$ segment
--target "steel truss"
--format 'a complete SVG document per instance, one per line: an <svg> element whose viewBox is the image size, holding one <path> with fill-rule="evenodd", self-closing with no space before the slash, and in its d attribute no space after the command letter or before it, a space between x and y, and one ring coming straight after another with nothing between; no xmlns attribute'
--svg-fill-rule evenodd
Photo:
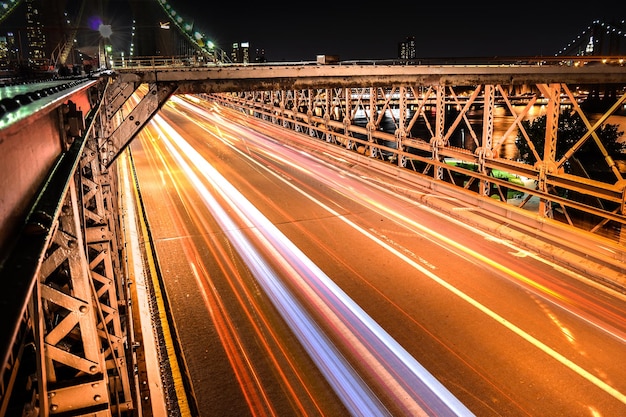
<svg viewBox="0 0 626 417"><path fill-rule="evenodd" d="M333 88L215 93L204 96L210 99L305 134L411 171L435 181L447 183L498 204L508 204L510 191L525 196L519 207L523 208L533 198L539 201L538 217L564 222L571 227L622 243L626 241L626 183L616 164L608 154L597 133L610 116L625 108L626 94L623 86L605 85L617 96L611 106L596 115L583 110L581 95L564 83L532 85L481 84L472 86L432 85L396 85L388 87ZM589 141L604 155L605 170L611 174L611 179L602 181L565 172L564 165L576 157L576 151ZM563 146L558 137L558 122L561 111L566 110L580 115L588 131L560 159L556 159L556 148ZM521 121L532 119L531 110L537 104L545 105L547 122L543 156L536 150ZM507 135L516 131L530 146L535 162L527 163L501 157L500 152ZM496 106L505 108L513 118L513 122L502 136L493 135ZM462 128L469 135L471 146L457 147L451 145L450 138ZM503 172L525 179L536 185L531 188L495 175ZM470 124L468 113L480 108L483 114L481 127ZM392 116L394 131L383 131L381 124L384 115ZM412 127L418 124L428 132L427 137L412 137ZM366 124L354 122L356 113L366 118Z"/></svg>
<svg viewBox="0 0 626 417"><path fill-rule="evenodd" d="M100 159L101 148L106 145L107 121L100 109L102 90L93 89L90 93L91 110L86 120L71 99L59 107L60 137L64 149L28 216L14 251L2 267L2 276L12 278L16 302L4 326L12 333L11 346L4 356L0 389L0 415L54 416L124 416L133 411L135 407L133 371L135 367L129 332L130 325L124 269L121 263L122 248L120 242L115 169L107 169Z"/></svg>

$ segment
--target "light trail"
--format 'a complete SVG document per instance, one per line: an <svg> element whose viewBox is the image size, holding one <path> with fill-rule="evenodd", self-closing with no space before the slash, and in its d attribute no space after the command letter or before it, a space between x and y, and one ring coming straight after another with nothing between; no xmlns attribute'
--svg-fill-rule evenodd
<svg viewBox="0 0 626 417"><path fill-rule="evenodd" d="M236 330L237 326L225 312L224 303L218 291L210 283L209 274L203 270L201 275L194 261L201 258L194 245L185 238L181 243L185 256L189 260L193 275L199 288L203 289L201 293L206 308L210 316L230 364L232 370L241 387L247 387L241 391L248 404L248 409L256 416L276 416L263 386L259 381L259 378L251 364L240 336ZM172 210L169 217L180 236L189 236L184 223L177 211ZM157 157L162 165L168 167L167 171L175 187L177 183L171 174L175 168L168 164L167 160L159 148L153 147ZM159 170L160 177L163 185L166 184L163 171ZM154 142L154 137L146 133L150 140Z"/></svg>
<svg viewBox="0 0 626 417"><path fill-rule="evenodd" d="M162 138L168 148L202 196L207 205L255 274L292 329L349 410L355 415L388 415L388 411L373 394L370 389L354 371L306 312L296 301L269 265L258 253L242 232L219 206L182 155L165 136L173 138L182 151L204 175L231 205L230 209L238 212L249 228L259 239L267 244L266 249L278 258L280 263L291 275L317 307L328 313L328 318L337 326L343 330L342 337L348 337L354 343L353 347L367 362L369 367L382 372L382 376L376 376L384 388L412 415L459 415L468 416L472 414L357 305L246 200L189 145L158 117L156 121L167 134Z"/></svg>
<svg viewBox="0 0 626 417"><path fill-rule="evenodd" d="M400 226L414 232L419 231L421 235L449 252L453 248L465 255L468 260L472 259L502 272L504 277L532 291L538 296L586 322L622 342L626 342L626 332L615 325L608 323L623 324L622 316L604 307L603 301L596 297L592 303L587 293L584 298L563 288L555 289L556 283L549 281L542 283L537 279L532 279L505 266L476 251L399 214L396 210L382 203L366 189L362 187L358 189L344 185L343 177L349 177L360 183L363 179L348 171L337 172L336 168L320 159L314 162L330 168L324 175L317 175L303 163L299 164L285 157L268 143L264 137L254 143L267 157L299 171L309 176L313 176L338 193L361 204L367 203L368 207L395 221ZM626 300L626 296L599 284L528 250L524 250L503 239L498 239L477 228L449 217L445 219L488 240L510 248L586 284L622 300ZM235 142L245 143L247 139L238 139L228 135L220 134L217 138L231 146L234 151L273 174L278 174L266 166L259 165L255 160L235 146ZM174 97L173 101L207 120L213 117L223 121L223 116L207 112L205 108L193 105L178 97ZM396 193L394 197L441 218L443 214L427 206ZM259 133L237 126L231 127L245 138L257 137ZM380 192L392 194L389 189L368 179L368 185ZM312 198L279 175L279 179L309 198ZM299 150L287 147L292 151L309 159L309 155ZM593 316L583 311L584 307L593 312Z"/></svg>
<svg viewBox="0 0 626 417"><path fill-rule="evenodd" d="M222 313L228 310L203 263L199 262L197 267L191 263L198 287L204 289L202 293L205 303L227 352L232 352L228 356L232 367L240 381L240 386L248 400L249 408L253 414L258 415L266 408L271 415L278 415L267 396L264 384L256 374L251 360L246 360L243 367L237 356L249 357L243 344L239 337L237 327L229 318ZM262 345L267 356L273 364L276 372L282 381L286 391L290 393L291 401L303 415L312 410L305 408L299 395L294 389L274 352L274 348L270 347L266 339L270 336L275 341L278 348L305 389L307 388L296 366L291 359L290 355L279 342L279 338L255 301L255 297L245 285L237 285L236 281L242 282L243 278L222 245L215 241L209 240L204 233L202 237L206 242L206 247L211 251L213 258L217 261L222 272L250 323L258 336L257 341ZM161 163L170 167L167 171L188 213L201 230L211 230L206 221L198 211L194 205L188 205L184 203L187 199L181 197L185 192L185 186L179 187L177 178L170 173L177 171L177 167L168 165L166 159L159 153ZM194 249L192 254L187 255L187 259L202 259L201 255ZM307 390L310 399L319 413L323 414L312 394ZM262 394L248 393L253 386ZM265 324L262 330L257 323L259 319ZM246 373L251 373L254 377L246 377ZM181 232L183 236L187 236L188 232ZM228 346L237 346L237 350ZM250 401L251 397L258 401ZM263 398L263 403L257 400ZM249 368L249 372L244 371Z"/></svg>
<svg viewBox="0 0 626 417"><path fill-rule="evenodd" d="M626 395L585 369L526 332L497 313L427 269L377 237L365 230L336 211L302 190L292 183L265 166L258 164L261 168L266 170L292 189L314 202L335 217L343 221L367 237L406 262L425 275L499 323L557 361L619 401L626 404ZM356 190L350 187L346 187L333 175L340 176L335 170L331 170L324 175L314 174L316 178L339 193L339 187L343 195L355 201L368 201L370 206L375 208L388 217L396 219L398 224L418 230L434 238L433 242L441 242L499 271L508 276L537 290L540 295L551 295L551 301L562 299L562 295L540 283L525 276L499 263L495 262L488 257L420 224L373 199L369 199L360 189ZM260 141L258 145L265 150L267 156L308 175L313 175L312 171L303 164L298 164L281 156L274 151L264 142ZM584 320L620 340L624 341L623 335L617 331L587 318ZM236 147L229 143L233 150L255 163L255 161ZM257 133L245 131L244 135L254 135ZM206 113L199 113L202 117L207 117ZM571 309L560 306L572 313ZM447 246L437 243L443 247Z"/></svg>
<svg viewBox="0 0 626 417"><path fill-rule="evenodd" d="M457 288L448 283L443 279L380 239L351 221L313 197L304 193L286 180L285 184L309 198L325 208L334 215L360 232L412 266L419 271L482 312L541 350L548 355L626 405L626 395L622 393L603 381L592 373L565 357L487 307ZM532 282L518 273L495 263L489 259L464 247L469 253L475 254L478 258L512 276L525 281ZM412 224L423 230L423 227L410 219L404 218L407 224ZM456 246L460 246L455 242L440 236Z"/></svg>
<svg viewBox="0 0 626 417"><path fill-rule="evenodd" d="M206 308L242 394L252 415L257 416L276 416L278 413L267 393L268 381L264 381L255 369L255 364L246 347L245 338L239 328L228 314L228 302L223 301L223 296L216 287L210 273L206 270L195 244L186 241L190 234L176 209L169 209L169 216L176 230L174 235L183 237L179 244L185 253L184 257L188 262ZM257 336L257 341L264 349L265 357L271 361L274 367L275 376L282 380L282 385L290 397L290 403L298 409L299 414L304 415L316 409L319 414L323 413L313 393L310 392L298 367L293 361L265 316L255 297L247 286L234 284L236 280L245 281L220 243L207 237L212 235L203 233L201 237L222 271L222 276L227 281ZM170 163L166 157L167 152L158 147L162 143L156 139L147 128L140 134L151 145L145 149L150 151L151 160L159 161L153 164L158 173L161 187L170 188L166 175L179 196L186 214L192 217L199 230L211 230L202 214L198 213L196 206L186 202L193 199L179 176L172 174L179 171L178 166ZM302 403L302 393L294 391L293 382L285 373L285 361L305 392L309 400L308 406ZM150 126L162 136L166 134L152 121ZM282 364L277 357L276 350L282 354ZM269 347L268 338L274 340L274 346ZM263 322L264 328L260 329L259 320ZM166 205L170 208L174 205Z"/></svg>

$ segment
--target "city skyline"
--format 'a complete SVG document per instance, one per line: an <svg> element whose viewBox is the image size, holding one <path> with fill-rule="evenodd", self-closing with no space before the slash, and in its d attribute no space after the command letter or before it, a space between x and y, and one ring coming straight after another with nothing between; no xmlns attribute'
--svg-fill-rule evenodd
<svg viewBox="0 0 626 417"><path fill-rule="evenodd" d="M278 1L258 7L243 8L229 13L216 13L210 5L189 0L168 0L180 15L187 18L193 17L197 25L202 27L213 41L221 47L228 46L234 41L249 41L252 47L264 47L270 61L287 61L314 60L317 54L339 55L342 60L375 59L396 58L398 43L409 37L415 37L416 57L481 57L504 56L552 56L574 39L595 20L610 22L626 17L622 6L606 1L600 1L581 9L560 4L548 3L512 10L500 1L472 2L449 1L445 3L390 1L382 3L377 8L355 7L350 4L320 0L304 13L293 7L292 2Z"/></svg>
<svg viewBox="0 0 626 417"><path fill-rule="evenodd" d="M316 2L316 7L327 12L323 17L314 17L312 21L282 2L258 8L239 9L232 13L212 13L205 4L192 4L187 0L166 0L167 7L175 11L175 17L189 23L228 55L233 53L233 43L248 43L251 51L250 62L255 62L255 51L263 50L267 61L314 61L319 54L337 55L342 60L396 59L402 55L399 49L406 38L414 39L415 58L459 57L553 56L592 24L589 12L576 14L571 9L561 10L546 8L536 15L525 12L520 18L508 16L493 4L468 5L448 3L443 14L435 20L439 5L403 5L391 7L388 18L367 10L323 2ZM97 48L100 36L97 30L97 22L110 25L113 32L108 40L115 50L128 52L133 42L132 35L135 29L141 31L141 42L134 46L136 55L169 54L181 49L176 27L168 24L169 30L160 29L158 25L174 21L174 15L167 15L157 0L103 0L100 5L88 1L81 16L76 46L85 50ZM61 39L58 21L50 21L52 14L60 21L63 11L69 11L69 19L77 18L80 2L76 0L60 0L45 5L55 13L47 13L45 27L50 49L59 46ZM615 21L615 14L604 8L601 13L612 16L611 22L620 30L625 26L623 21ZM11 23L3 22L0 26L0 36L4 36ZM620 31L616 37L626 46L626 35ZM549 20L557 13L560 18Z"/></svg>

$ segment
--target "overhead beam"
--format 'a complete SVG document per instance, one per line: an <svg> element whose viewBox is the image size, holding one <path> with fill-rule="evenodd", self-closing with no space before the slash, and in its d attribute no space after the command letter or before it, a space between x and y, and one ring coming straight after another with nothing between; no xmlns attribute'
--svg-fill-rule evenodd
<svg viewBox="0 0 626 417"><path fill-rule="evenodd" d="M143 84L175 82L178 86L177 93L208 93L284 90L315 88L384 87L392 85L402 85L413 86L420 85L469 86L484 84L497 85L528 85L557 83L574 84L626 84L626 72L622 66L604 65L587 66L543 65L413 65L409 66L389 65L313 65L309 64L293 65L220 65L205 67L141 67L116 69L114 76L125 82Z"/></svg>
<svg viewBox="0 0 626 417"><path fill-rule="evenodd" d="M148 91L127 117L123 117L123 120L111 135L102 139L99 145L101 162L108 169L120 154L130 143L152 117L174 93L177 89L177 84L170 82L151 83Z"/></svg>

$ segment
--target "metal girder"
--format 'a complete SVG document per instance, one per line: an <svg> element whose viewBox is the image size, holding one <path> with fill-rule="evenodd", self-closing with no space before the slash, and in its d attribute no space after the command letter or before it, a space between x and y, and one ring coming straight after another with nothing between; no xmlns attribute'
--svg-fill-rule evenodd
<svg viewBox="0 0 626 417"><path fill-rule="evenodd" d="M481 142L481 146L477 148L476 152L478 156L479 169L487 178L489 175L489 171L485 166L485 162L486 158L493 158L493 153L492 149L493 141L493 132L495 97L495 89L493 85L488 85L485 87L484 98L483 131ZM485 179L480 182L479 191L482 196L489 196L491 184L488 180Z"/></svg>
<svg viewBox="0 0 626 417"><path fill-rule="evenodd" d="M43 260L37 284L40 296L37 311L41 330L34 332L39 335L35 342L39 352L43 352L44 365L39 370L39 407L49 411L49 415L71 412L75 415L86 414L88 409L108 410L110 406L107 390L109 384L105 361L101 351L97 327L97 305L94 301L86 251L82 233L76 186L73 181L64 200L61 212L58 218L55 232Z"/></svg>
<svg viewBox="0 0 626 417"><path fill-rule="evenodd" d="M146 94L128 116L123 119L115 131L108 137L102 138L99 144L100 154L100 159L105 167L109 168L119 155L129 144L132 140L150 120L153 115L158 111L177 89L177 83L164 83L160 82L151 84ZM110 98L115 101L115 97ZM129 91L129 88L124 91Z"/></svg>
<svg viewBox="0 0 626 417"><path fill-rule="evenodd" d="M106 101L104 108L106 120L110 120L113 119L114 115L121 109L123 105L132 95L138 88L140 84L132 81L124 80L121 78L117 78L108 85L105 93Z"/></svg>
<svg viewBox="0 0 626 417"><path fill-rule="evenodd" d="M552 84L548 86L539 86L545 96L549 98L546 114L547 116L544 143L543 159L539 164L538 187L540 191L547 193L550 191L546 182L546 175L557 173L556 160L556 151L558 127L558 123L560 108L560 84ZM553 218L552 205L551 201L544 199L540 199L539 210L541 215L549 218Z"/></svg>
<svg viewBox="0 0 626 417"><path fill-rule="evenodd" d="M445 125L445 86L439 85L436 89L436 106L435 129L435 134L429 141L432 147L432 160L439 162L440 160L440 149L446 145L444 141ZM435 172L434 178L439 180L443 179L443 167L437 163L434 168Z"/></svg>
<svg viewBox="0 0 626 417"><path fill-rule="evenodd" d="M271 115L281 125L289 117L289 126L298 131L307 132L309 137L327 139L331 134L333 143L376 159L397 161L407 158L406 167L427 178L430 187L440 187L436 182L447 182L475 193L488 202L524 208L527 199L533 198L540 202L539 217L557 220L582 231L621 241L626 234L626 182L596 132L626 103L626 78L611 86L609 98L614 96L615 102L599 113L583 107L586 88L573 89L565 83L555 83L557 71L548 71L543 83L531 77L523 81L514 78L516 70L511 70L509 80L492 77L458 79L459 86L450 78L443 83L434 79L425 80L418 77L404 83L389 78L386 88L367 82L344 89L341 96L331 87L314 89L309 88L281 93L286 97L307 97L286 111L272 109L272 103L260 103L250 97L262 97L264 92L211 94L207 97L261 118ZM595 145L604 158L607 174L612 174L613 178L600 179L578 173L565 173L562 165L584 144ZM570 139L560 141L559 123L560 113L566 107L578 113L587 129L572 147ZM523 123L545 114L547 123L542 149L536 149ZM401 116L399 122L393 118L397 130L381 129L381 122L385 112L405 109L414 112L408 124ZM506 144L517 132L516 140L526 143L529 153L524 160L504 155ZM605 87L608 79L583 77L576 79L565 77L572 83L585 81ZM469 136L460 146L450 142L452 138L458 139L460 129ZM524 184L496 177L501 173L526 180ZM511 192L527 196L519 205L509 196ZM406 71L422 73L431 69L413 68ZM566 151L559 161L555 160L557 146L560 153ZM421 137L412 138L416 124ZM559 190L567 190L570 195L564 199ZM405 127L406 135L399 134L401 126ZM604 68L610 73L617 74L616 69ZM449 73L463 69L446 68ZM531 71L537 75L542 71L536 68ZM535 214L531 212L529 222L533 222ZM397 70L399 75L405 73L403 68ZM361 120L355 121L358 110ZM396 142L395 148L385 145ZM494 68L486 68L486 75Z"/></svg>
<svg viewBox="0 0 626 417"><path fill-rule="evenodd" d="M13 251L2 266L3 293L11 295L0 300L3 312L2 329L2 374L0 380L0 417L16 411L16 407L23 407L22 413L41 416L121 416L134 409L132 370L133 364L128 363L127 330L124 326L125 287L117 241L119 237L115 183L116 179L103 167L98 158L97 136L104 130L102 103L96 90L89 93L91 109L86 119L76 103L69 101L58 107L58 139L61 143L61 151L26 219ZM86 105L84 98L80 97L81 107Z"/></svg>
<svg viewBox="0 0 626 417"><path fill-rule="evenodd" d="M133 409L130 374L132 365L126 362L128 344L128 330L123 324L129 321L121 319L125 316L123 306L127 306L126 291L126 281L121 263L119 241L121 235L117 199L117 178L115 170L107 170L98 160L97 140L91 137L87 142L80 164L80 179L84 226L85 244L87 248L89 272L92 280L93 296L97 302L99 323L98 336L106 366L111 397L116 402L111 406L121 412Z"/></svg>
<svg viewBox="0 0 626 417"><path fill-rule="evenodd" d="M558 60L550 65L542 65L547 57L542 57L539 65L499 64L483 65L352 65L278 65L223 65L183 68L168 61L160 63L146 62L144 67L116 68L116 75L132 81L149 84L155 83L177 82L180 93L222 93L253 91L290 90L328 88L357 88L365 86L386 88L392 85L439 85L448 86L503 85L530 85L556 82L571 84L625 83L626 74L620 66L601 65L576 67L564 65Z"/></svg>

